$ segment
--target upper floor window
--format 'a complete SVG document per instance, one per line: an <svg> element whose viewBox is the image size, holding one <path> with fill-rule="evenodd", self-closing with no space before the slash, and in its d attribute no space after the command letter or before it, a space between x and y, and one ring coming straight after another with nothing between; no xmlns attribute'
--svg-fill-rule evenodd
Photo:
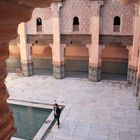
<svg viewBox="0 0 140 140"><path fill-rule="evenodd" d="M36 21L37 32L41 32L42 30L42 19L41 18L37 18Z"/></svg>
<svg viewBox="0 0 140 140"><path fill-rule="evenodd" d="M78 17L74 17L73 20L73 31L79 31L79 18Z"/></svg>
<svg viewBox="0 0 140 140"><path fill-rule="evenodd" d="M116 16L114 19L114 21L113 26L114 24L113 31L116 32L120 32L120 28L121 22L120 17Z"/></svg>

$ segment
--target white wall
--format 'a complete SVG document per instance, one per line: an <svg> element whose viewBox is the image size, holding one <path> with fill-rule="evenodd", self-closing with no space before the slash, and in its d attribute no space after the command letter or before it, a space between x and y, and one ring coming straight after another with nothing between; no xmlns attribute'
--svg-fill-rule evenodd
<svg viewBox="0 0 140 140"><path fill-rule="evenodd" d="M34 9L31 20L29 22L28 21L26 25L28 26L26 26L27 30L27 34L39 34L37 33L42 34L52 34L52 19L51 14L52 16L51 8L38 8ZM36 20L39 16L42 20L42 32L37 32L36 29Z"/></svg>

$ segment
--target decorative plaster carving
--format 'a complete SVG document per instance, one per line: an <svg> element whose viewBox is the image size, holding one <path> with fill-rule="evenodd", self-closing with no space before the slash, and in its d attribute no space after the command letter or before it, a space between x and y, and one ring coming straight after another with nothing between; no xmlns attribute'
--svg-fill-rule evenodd
<svg viewBox="0 0 140 140"><path fill-rule="evenodd" d="M60 8L62 5L62 3L60 2L54 2L51 4L52 14L54 17L58 17L59 16Z"/></svg>
<svg viewBox="0 0 140 140"><path fill-rule="evenodd" d="M89 33L90 31L90 26L91 10L90 1L88 0L65 0L63 3L63 7L60 12L61 22L61 32L64 33L73 33L73 19L76 15L79 19L80 24L79 26L79 30L78 34L81 33Z"/></svg>
<svg viewBox="0 0 140 140"><path fill-rule="evenodd" d="M99 16L100 14L100 8L102 4L103 6L103 1L99 0L101 1L91 1L91 8L92 16Z"/></svg>
<svg viewBox="0 0 140 140"><path fill-rule="evenodd" d="M104 4L101 8L100 26L100 34L106 34L110 35L115 34L116 36L116 32L113 32L113 21L115 16L119 16L121 19L121 32L117 33L119 35L132 35L133 33L133 19L135 11L135 5L133 4L124 5L120 4L117 0L114 1L114 3L111 2L111 0L107 0L103 2L105 3Z"/></svg>

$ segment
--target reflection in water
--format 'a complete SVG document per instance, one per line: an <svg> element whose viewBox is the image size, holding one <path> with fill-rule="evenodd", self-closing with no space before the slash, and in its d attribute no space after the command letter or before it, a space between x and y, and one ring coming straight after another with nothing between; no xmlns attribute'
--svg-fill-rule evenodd
<svg viewBox="0 0 140 140"><path fill-rule="evenodd" d="M21 117L19 112L16 113L17 119L17 121L21 121Z"/></svg>
<svg viewBox="0 0 140 140"><path fill-rule="evenodd" d="M48 109L37 108L33 107L29 107L17 105L10 105L13 112L14 117L15 121L15 126L17 129L17 134L16 132L15 137L24 139L28 140L32 140L33 138L41 127L47 118L50 114L52 110Z"/></svg>

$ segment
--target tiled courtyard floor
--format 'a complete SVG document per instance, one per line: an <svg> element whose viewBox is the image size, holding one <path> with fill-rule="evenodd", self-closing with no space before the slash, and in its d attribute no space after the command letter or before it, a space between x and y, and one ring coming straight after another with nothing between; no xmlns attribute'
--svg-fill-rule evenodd
<svg viewBox="0 0 140 140"><path fill-rule="evenodd" d="M50 76L35 76L29 77L15 76L15 74L9 74L6 80L6 82L10 95L10 99L18 99L28 101L44 103L53 103L56 101L61 104L65 104L65 108L61 115L61 126L59 130L56 125L53 128L46 139L47 140L140 140L140 112L137 108L136 98L132 92L132 87L128 85L124 82L102 81L97 83L91 82L86 79L66 78L62 80L57 80Z"/></svg>

